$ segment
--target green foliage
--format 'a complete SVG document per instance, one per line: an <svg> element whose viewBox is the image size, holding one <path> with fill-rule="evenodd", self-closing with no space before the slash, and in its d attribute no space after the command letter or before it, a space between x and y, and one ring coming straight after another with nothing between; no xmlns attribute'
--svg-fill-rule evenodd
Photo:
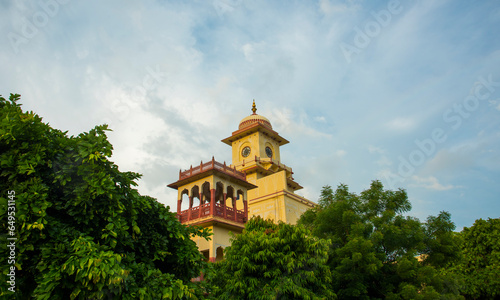
<svg viewBox="0 0 500 300"><path fill-rule="evenodd" d="M461 247L462 256L460 262L450 268L451 272L461 275L464 281L462 293L469 299L498 299L500 296L500 219L489 219L487 220L477 219L471 228L465 228L460 234L463 241Z"/></svg>
<svg viewBox="0 0 500 300"><path fill-rule="evenodd" d="M426 247L423 252L425 259L425 263L428 264L439 267L445 267L457 261L459 257L459 239L456 232L454 232L455 226L451 219L451 214L443 211L437 216L429 216L426 223L424 225L424 230L426 238L425 243Z"/></svg>
<svg viewBox="0 0 500 300"><path fill-rule="evenodd" d="M331 289L336 292L340 299L430 299L444 297L459 298L455 280L450 275L446 276L434 266L435 260L452 261L456 244L453 239L453 224L449 219L449 214L444 212L437 217L430 217L427 224L423 224L416 218L403 215L412 209L405 190L395 191L385 190L379 181L373 181L370 187L359 195L349 192L348 186L341 184L334 193L330 186L323 187L318 207L303 215L298 222L311 229L315 236L333 241L329 250L328 264L333 274ZM428 259L424 263L419 262L417 256L424 253ZM442 241L449 242L450 246L442 245Z"/></svg>
<svg viewBox="0 0 500 300"><path fill-rule="evenodd" d="M235 236L232 240L232 245L225 250L225 260L216 264L213 272L209 277L212 287L212 296L219 299L334 299L335 295L328 286L332 279L327 264L329 242L312 236L310 232L303 227L282 223L276 224L258 217L249 220L242 234Z"/></svg>
<svg viewBox="0 0 500 300"><path fill-rule="evenodd" d="M0 214L3 221L7 218L8 191L15 191L16 283L16 298L23 299L33 297L37 299L101 299L115 296L124 299L157 299L161 298L178 299L192 297L199 292L189 279L197 276L206 265L190 236L198 235L208 238L207 231L181 225L176 218L175 214L151 197L141 196L134 187L140 175L132 172L120 172L115 164L109 160L113 149L106 136L107 125L98 126L86 133L69 137L66 133L52 128L33 112L23 112L18 102L20 95L10 95L10 101L0 97L0 202ZM8 274L6 247L1 246L0 263L4 274ZM6 280L2 280L0 287L1 298L12 294L7 288ZM0 230L5 239L8 223L1 221Z"/></svg>

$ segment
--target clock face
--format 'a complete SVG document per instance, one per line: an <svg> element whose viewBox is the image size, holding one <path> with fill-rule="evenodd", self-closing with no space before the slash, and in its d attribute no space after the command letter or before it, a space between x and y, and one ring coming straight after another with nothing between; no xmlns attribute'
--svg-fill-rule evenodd
<svg viewBox="0 0 500 300"><path fill-rule="evenodd" d="M270 158L272 158L273 154L273 152L271 148L270 147L266 147L265 151L267 156Z"/></svg>
<svg viewBox="0 0 500 300"><path fill-rule="evenodd" d="M244 157L248 157L250 155L251 151L250 147L247 146L243 148L242 152L242 156Z"/></svg>

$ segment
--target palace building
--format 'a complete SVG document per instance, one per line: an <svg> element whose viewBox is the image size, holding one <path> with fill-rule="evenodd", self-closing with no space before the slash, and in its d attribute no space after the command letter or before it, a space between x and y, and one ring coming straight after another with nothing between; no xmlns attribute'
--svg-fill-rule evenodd
<svg viewBox="0 0 500 300"><path fill-rule="evenodd" d="M179 172L179 179L167 186L178 190L177 215L181 223L188 225L196 225L211 229L213 233L210 241L200 238L194 239L199 249L209 261L215 262L223 259L223 249L230 245L231 232L236 234L241 233L247 220L253 216L259 215L265 219L295 224L303 212L317 204L294 193L302 188L293 178L293 173L291 168L280 162L280 147L290 142L274 131L268 119L256 113L255 100L252 107L252 114L242 119L239 124L238 129L221 141L232 147L232 164L229 165L212 160ZM188 209L181 211L181 204L189 202Z"/></svg>

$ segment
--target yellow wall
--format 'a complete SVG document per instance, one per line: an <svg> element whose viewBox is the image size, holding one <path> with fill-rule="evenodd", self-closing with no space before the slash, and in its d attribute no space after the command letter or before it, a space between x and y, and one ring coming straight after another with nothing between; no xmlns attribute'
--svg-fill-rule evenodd
<svg viewBox="0 0 500 300"><path fill-rule="evenodd" d="M309 201L301 197L285 191L281 191L273 195L273 194L254 200L250 200L249 205L249 218L259 215L265 219L270 219L274 221L282 221L291 224L296 224L301 215L308 209L313 208ZM304 201L300 201L300 197Z"/></svg>
<svg viewBox="0 0 500 300"><path fill-rule="evenodd" d="M302 214L307 210L313 207L311 206L313 205L307 204L303 203L305 202L300 201L300 202L295 199L294 199L289 196L285 196L285 203L286 213L285 211L287 223L294 224L296 224ZM309 200L305 199L303 199L307 201ZM297 196L301 198L303 197Z"/></svg>
<svg viewBox="0 0 500 300"><path fill-rule="evenodd" d="M210 257L216 257L216 251L218 247L222 247L224 249L229 246L231 245L230 238L231 240L232 236L230 232L236 233L240 233L243 231L241 230L237 231L228 229L228 228L223 227L219 226L214 226L214 234L212 237L213 241L212 250L213 256Z"/></svg>
<svg viewBox="0 0 500 300"><path fill-rule="evenodd" d="M248 191L248 201L249 217L256 215L276 221L280 221L295 224L303 212L314 205L309 201L299 196L294 194L287 184L287 177L291 176L291 170L282 170L270 175L264 176L258 172L253 172L247 173L247 181L259 187ZM232 152L233 164L239 170L244 170L256 164L255 157L267 159L265 149L268 145L273 151L273 162L280 162L280 151L278 142L260 132L256 132L232 142ZM246 158L242 156L242 149L247 146L250 146L252 152Z"/></svg>
<svg viewBox="0 0 500 300"><path fill-rule="evenodd" d="M264 158L268 157L264 149L268 146L273 150L273 160L280 161L280 156L279 145L276 141L272 139L260 132L255 132L250 135L237 140L232 143L232 164L238 166L242 164L245 161L249 162L254 160L255 156ZM242 150L248 145L251 149L250 155L246 158L242 156Z"/></svg>
<svg viewBox="0 0 500 300"><path fill-rule="evenodd" d="M213 248L212 247L213 242L212 241L208 241L201 237L195 236L196 237L192 237L192 239L197 245L199 250L202 251L209 249ZM211 230L213 233L213 226L207 226L204 228L207 228Z"/></svg>
<svg viewBox="0 0 500 300"><path fill-rule="evenodd" d="M265 219L269 218L275 221L283 221L291 224L295 224L303 212L312 207L312 203L306 199L293 193L287 186L286 175L286 171L284 170L279 172L257 179L255 173L248 177L250 182L256 184L259 188L248 191L249 207L249 217L259 215Z"/></svg>
<svg viewBox="0 0 500 300"><path fill-rule="evenodd" d="M288 190L286 182L286 172L283 170L267 176L257 179L256 185L258 186L257 191L258 195L255 196L259 197L273 193L283 190Z"/></svg>
<svg viewBox="0 0 500 300"><path fill-rule="evenodd" d="M217 248L221 247L224 249L231 245L230 239L232 238L231 232L237 234L242 232L242 229L228 229L227 227L216 225L203 226L211 230L213 234L210 241L205 240L204 238L196 237L191 238L196 244L200 252L208 250L209 252L209 258L215 258L216 256Z"/></svg>

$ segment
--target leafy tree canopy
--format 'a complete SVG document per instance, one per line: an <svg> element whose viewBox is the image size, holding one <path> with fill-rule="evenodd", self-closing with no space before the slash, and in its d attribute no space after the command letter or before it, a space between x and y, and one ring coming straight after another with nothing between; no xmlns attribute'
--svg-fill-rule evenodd
<svg viewBox="0 0 500 300"><path fill-rule="evenodd" d="M349 192L348 186L341 184L334 193L330 186L323 187L318 207L305 212L298 223L311 229L314 235L332 241L329 251L328 263L333 275L331 287L341 299L436 299L442 296L459 299L457 281L451 276L445 278L436 267L451 262L456 256L457 245L453 233L454 226L447 211L436 217L430 217L424 225L416 218L404 215L412 209L405 190L392 191L384 189L381 182L373 181L370 187L359 195Z"/></svg>
<svg viewBox="0 0 500 300"><path fill-rule="evenodd" d="M490 219L487 220L479 219L469 228L465 228L460 234L462 239L461 250L462 255L460 261L455 265L450 268L450 271L461 276L464 280L463 289L463 293L469 299L496 299L500 298L500 219Z"/></svg>
<svg viewBox="0 0 500 300"><path fill-rule="evenodd" d="M194 242L189 237L193 235L208 237L207 231L181 225L174 214L153 198L140 195L134 187L140 175L132 172L120 172L115 164L109 160L113 149L106 136L107 125L98 126L86 133L69 137L66 133L52 128L33 112L23 112L18 101L20 96L11 94L10 100L0 97L0 182L1 200L0 213L2 220L7 220L9 191L15 191L15 220L11 225L15 226L16 247L15 266L15 297L22 299L33 297L37 299L100 299L116 296L123 299L159 299L163 297L177 299L196 296L197 290L189 280L199 275L205 264ZM7 274L11 265L7 263L7 247L1 246L0 261L3 274ZM12 296L11 285L3 279L0 285L1 297ZM7 222L1 222L0 231L4 235L9 232Z"/></svg>
<svg viewBox="0 0 500 300"><path fill-rule="evenodd" d="M213 290L211 295L217 299L335 299L336 295L328 288L332 280L331 273L326 265L328 254L329 242L311 235L309 231L303 227L283 223L275 224L269 220L264 220L259 217L254 217L248 221L242 234L233 237L231 246L225 250L225 260L215 264L213 273L209 276Z"/></svg>

